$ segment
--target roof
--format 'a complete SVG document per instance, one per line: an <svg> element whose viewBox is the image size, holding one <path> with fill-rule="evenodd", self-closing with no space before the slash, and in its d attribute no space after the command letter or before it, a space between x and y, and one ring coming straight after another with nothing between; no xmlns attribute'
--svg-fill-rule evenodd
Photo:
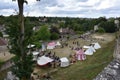
<svg viewBox="0 0 120 80"><path fill-rule="evenodd" d="M2 46L7 45L7 41L6 41L2 38L0 38L0 46Z"/></svg>

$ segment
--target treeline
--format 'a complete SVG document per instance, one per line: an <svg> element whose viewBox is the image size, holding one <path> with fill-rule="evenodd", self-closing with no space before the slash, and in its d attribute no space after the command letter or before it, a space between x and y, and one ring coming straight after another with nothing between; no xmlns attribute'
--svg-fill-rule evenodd
<svg viewBox="0 0 120 80"><path fill-rule="evenodd" d="M58 28L68 28L72 29L77 32L84 32L88 31L93 30L95 25L96 25L100 28L99 29L103 28L101 29L105 31L105 32L112 33L116 31L117 29L117 27L114 22L116 19L120 21L120 18L109 18L107 19L106 17L92 18L79 18L63 17L47 17L43 16L45 17L26 17L29 21L30 19L31 24L34 26L41 26L45 24L49 25L48 27L54 26ZM0 16L0 24L3 24L8 22L12 17L10 16L8 17Z"/></svg>

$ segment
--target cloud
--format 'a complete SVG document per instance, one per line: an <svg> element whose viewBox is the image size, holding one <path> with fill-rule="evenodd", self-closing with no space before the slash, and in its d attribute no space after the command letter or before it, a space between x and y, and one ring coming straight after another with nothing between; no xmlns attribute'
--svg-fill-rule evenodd
<svg viewBox="0 0 120 80"><path fill-rule="evenodd" d="M38 2L35 0L28 0L28 5L25 4L24 7L24 14L28 16L59 16L64 17L68 16L73 17L101 17L99 16L114 17L119 16L120 12L120 8L118 7L120 7L119 2L120 4L120 0L63 0L65 1L61 0L42 0L39 2ZM12 0L3 0L5 1L0 0L1 1L0 6L0 14L3 15L8 15L13 14L14 9L17 9L18 10L17 4L16 2L12 2Z"/></svg>

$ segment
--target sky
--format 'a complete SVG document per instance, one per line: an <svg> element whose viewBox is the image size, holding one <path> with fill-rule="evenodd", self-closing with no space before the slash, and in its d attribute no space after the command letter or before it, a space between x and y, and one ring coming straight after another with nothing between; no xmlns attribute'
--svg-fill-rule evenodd
<svg viewBox="0 0 120 80"><path fill-rule="evenodd" d="M59 17L75 17L90 18L107 17L107 18L112 17L120 17L120 0L42 0L38 2L35 0L27 0L28 2L28 4L24 4L24 15L27 16L37 16L35 17L42 16ZM18 6L16 1L13 2L12 0L0 0L0 15L6 16L13 15L18 13Z"/></svg>

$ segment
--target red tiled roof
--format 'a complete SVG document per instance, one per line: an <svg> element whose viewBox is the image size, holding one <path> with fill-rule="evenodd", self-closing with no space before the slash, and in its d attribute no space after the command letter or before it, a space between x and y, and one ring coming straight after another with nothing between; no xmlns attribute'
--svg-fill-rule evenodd
<svg viewBox="0 0 120 80"><path fill-rule="evenodd" d="M6 41L2 38L0 38L0 46L2 46L7 45L7 41Z"/></svg>

